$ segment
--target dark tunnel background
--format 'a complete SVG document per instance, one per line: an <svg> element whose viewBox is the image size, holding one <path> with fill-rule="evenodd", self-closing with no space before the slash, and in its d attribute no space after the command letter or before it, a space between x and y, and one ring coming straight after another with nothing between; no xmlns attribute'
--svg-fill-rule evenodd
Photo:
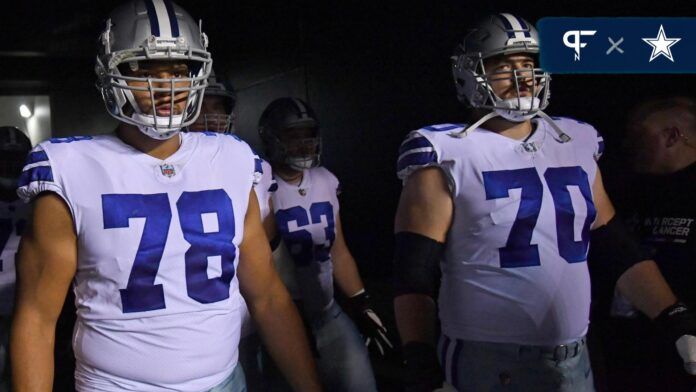
<svg viewBox="0 0 696 392"><path fill-rule="evenodd" d="M364 274L382 278L390 273L392 223L400 188L394 172L399 142L409 130L432 124L464 121L465 110L455 97L448 58L470 23L490 12L514 12L533 22L545 16L694 16L696 11L688 2L671 1L626 3L599 1L478 2L413 0L409 2L385 1L322 2L318 1L202 1L180 0L179 4L195 17L203 20L203 30L208 34L216 72L230 79L237 90L238 134L258 150L260 146L255 125L264 106L275 98L292 94L306 99L316 110L323 134L323 162L343 182L342 215L348 242ZM49 94L51 104L53 136L103 133L112 130L115 124L106 113L94 83L93 65L97 37L107 14L119 1L75 1L48 2L32 1L16 2L2 13L0 49L0 95ZM594 124L605 137L607 148L602 164L611 180L617 162L625 112L632 104L651 95L692 94L696 86L693 75L557 75L553 76L550 114L573 117ZM607 180L610 191L615 184Z"/></svg>
<svg viewBox="0 0 696 392"><path fill-rule="evenodd" d="M257 149L261 149L255 127L261 111L272 99L290 94L307 99L318 114L323 135L323 162L342 181L342 218L347 241L370 288L382 294L386 306L392 255L392 225L401 186L394 173L399 144L408 131L432 124L464 121L465 109L456 99L451 76L449 57L470 23L491 12L512 12L534 22L545 16L696 16L696 9L689 1L577 1L493 2L412 0L408 1L208 1L178 0L194 18L201 18L210 40L216 72L230 79L237 91L237 133ZM116 123L108 116L94 84L94 61L96 38L110 9L121 2L80 0L46 2L31 0L4 4L0 19L0 95L46 94L50 96L53 137L102 133L113 129ZM627 175L621 163L620 147L626 110L645 97L679 94L695 96L696 86L694 75L554 75L549 114L576 118L592 124L604 135L607 147L601 164L609 193L621 187Z"/></svg>

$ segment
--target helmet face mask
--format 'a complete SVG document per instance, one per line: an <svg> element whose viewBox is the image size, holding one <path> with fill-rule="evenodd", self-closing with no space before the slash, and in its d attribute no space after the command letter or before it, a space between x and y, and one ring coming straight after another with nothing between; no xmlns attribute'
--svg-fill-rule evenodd
<svg viewBox="0 0 696 392"><path fill-rule="evenodd" d="M492 72L486 69L486 63L496 59L505 59L517 56L526 56L537 57L539 50L537 33L533 26L522 19L509 14L490 15L465 37L463 42L456 50L452 58L452 71L459 100L473 108L491 110L512 121L523 121L535 116L538 111L547 108L550 96L550 75L539 68L512 69ZM503 80L509 80L514 87L513 94L502 98L495 92L494 83Z"/></svg>
<svg viewBox="0 0 696 392"><path fill-rule="evenodd" d="M213 71L210 73L200 113L197 119L192 125L188 127L188 131L208 131L231 134L235 132L235 118L234 110L236 103L236 95L232 86L228 81L218 79Z"/></svg>
<svg viewBox="0 0 696 392"><path fill-rule="evenodd" d="M167 0L135 0L116 9L112 12L105 29L100 36L100 47L96 62L97 86L100 90L109 114L120 121L137 126L145 134L156 139L167 139L174 135L182 128L194 122L200 110L203 94L212 66L212 58L207 49L208 42L207 37L191 17L181 8ZM137 72L154 61L161 63L171 63L172 68L183 63L188 64L188 72L184 75L175 75L173 71L162 77L164 73L156 75L144 75ZM185 103L182 110L176 110L175 103L181 101L185 96ZM146 95L145 111L137 100Z"/></svg>
<svg viewBox="0 0 696 392"><path fill-rule="evenodd" d="M319 166L322 146L320 130L313 110L302 100L295 98L281 98L272 102L264 111L259 121L259 134L262 140L266 154L271 163L284 165L298 171L308 169Z"/></svg>
<svg viewBox="0 0 696 392"><path fill-rule="evenodd" d="M285 154L284 163L294 169L299 170L309 169L318 166L320 162L321 144L320 138L317 134L317 129L305 128L300 128L292 129L287 129L278 137L281 147Z"/></svg>
<svg viewBox="0 0 696 392"><path fill-rule="evenodd" d="M234 114L214 113L201 113L197 121L202 121L203 126L203 130L221 133L235 133L234 126Z"/></svg>

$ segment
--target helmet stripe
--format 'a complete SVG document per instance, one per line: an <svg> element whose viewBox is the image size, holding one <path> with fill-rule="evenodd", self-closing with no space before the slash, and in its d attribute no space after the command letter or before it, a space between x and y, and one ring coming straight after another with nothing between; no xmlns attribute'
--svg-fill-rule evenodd
<svg viewBox="0 0 696 392"><path fill-rule="evenodd" d="M155 7L152 0L145 0L145 4L150 23L151 34L155 36L160 36L159 24L156 12Z"/></svg>
<svg viewBox="0 0 696 392"><path fill-rule="evenodd" d="M172 27L170 23L170 19L165 5L163 0L151 0L153 4L156 14L160 31L159 37L166 38L172 38Z"/></svg>
<svg viewBox="0 0 696 392"><path fill-rule="evenodd" d="M527 24L523 19L513 15L513 17L517 20L524 31L524 35L529 38L531 37L530 30L529 26Z"/></svg>
<svg viewBox="0 0 696 392"><path fill-rule="evenodd" d="M502 22L506 32L508 34L508 38L514 38L514 34L512 26L509 21L505 16L505 14L499 14L497 15L496 15L501 21Z"/></svg>
<svg viewBox="0 0 696 392"><path fill-rule="evenodd" d="M308 110L304 103L298 99L294 98L292 98L292 99L296 106L299 112L299 115L301 119L305 119L309 118Z"/></svg>
<svg viewBox="0 0 696 392"><path fill-rule="evenodd" d="M180 35L179 29L178 22L173 6L170 0L164 0L164 2L170 22L172 34L173 37L179 37Z"/></svg>
<svg viewBox="0 0 696 392"><path fill-rule="evenodd" d="M524 29L516 17L508 13L500 14L501 19L508 23L503 22L507 30L509 28L508 35L509 38L519 38L517 39L525 38Z"/></svg>

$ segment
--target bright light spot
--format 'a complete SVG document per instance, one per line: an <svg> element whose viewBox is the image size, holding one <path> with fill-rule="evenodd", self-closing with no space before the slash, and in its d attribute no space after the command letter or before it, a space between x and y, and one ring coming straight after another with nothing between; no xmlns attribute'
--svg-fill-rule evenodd
<svg viewBox="0 0 696 392"><path fill-rule="evenodd" d="M28 106L24 104L21 104L19 108L20 115L24 118L30 118L32 115L32 113Z"/></svg>

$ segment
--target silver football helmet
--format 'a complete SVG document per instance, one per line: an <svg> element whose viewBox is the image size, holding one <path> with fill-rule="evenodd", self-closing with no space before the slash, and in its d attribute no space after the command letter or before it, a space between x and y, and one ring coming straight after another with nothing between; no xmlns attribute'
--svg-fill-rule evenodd
<svg viewBox="0 0 696 392"><path fill-rule="evenodd" d="M198 118L191 128L224 133L235 133L235 121L234 108L236 104L236 95L233 87L229 81L223 78L219 80L213 70L208 79L208 84L205 91L204 100L209 97L219 97L222 101L224 108L224 113L206 111L206 106L205 102Z"/></svg>
<svg viewBox="0 0 696 392"><path fill-rule="evenodd" d="M318 121L312 108L305 102L298 98L285 97L274 100L266 108L259 119L258 131L264 147L267 158L273 163L283 163L296 170L300 171L319 166L321 151L321 138ZM307 128L313 130L313 135L309 137L296 138L288 140L283 134L298 128Z"/></svg>
<svg viewBox="0 0 696 392"><path fill-rule="evenodd" d="M464 136L469 131L492 117L500 116L515 122L525 121L538 115L552 122L542 111L549 105L551 75L539 68L498 72L486 72L484 61L495 56L519 53L529 54L536 58L539 53L539 38L535 27L523 19L508 13L488 15L466 35L452 57L452 70L458 98L462 102L476 109L487 109L492 111L460 134ZM501 78L513 80L517 96L507 99L503 99L495 94L490 82ZM531 86L529 96L522 96L520 89L520 85ZM570 138L563 133L552 123L562 141L566 141Z"/></svg>
<svg viewBox="0 0 696 392"><path fill-rule="evenodd" d="M201 28L185 10L167 0L134 0L115 9L107 20L105 29L99 36L99 49L96 61L97 86L101 93L109 114L119 120L136 126L144 133L153 138L163 140L174 136L180 129L193 123L199 114L206 82L212 68L211 54L207 50L208 38ZM175 77L170 79L147 77L124 76L118 66L128 66L132 70L138 70L138 62L149 60L167 60L185 62L189 65L189 74L184 77ZM134 95L134 91L148 91L153 108L152 114L144 113L137 104ZM170 103L169 114L165 116L158 116L154 106L157 99ZM175 96L187 93L185 109L180 113L174 113ZM145 86L132 86L127 82L139 82Z"/></svg>

